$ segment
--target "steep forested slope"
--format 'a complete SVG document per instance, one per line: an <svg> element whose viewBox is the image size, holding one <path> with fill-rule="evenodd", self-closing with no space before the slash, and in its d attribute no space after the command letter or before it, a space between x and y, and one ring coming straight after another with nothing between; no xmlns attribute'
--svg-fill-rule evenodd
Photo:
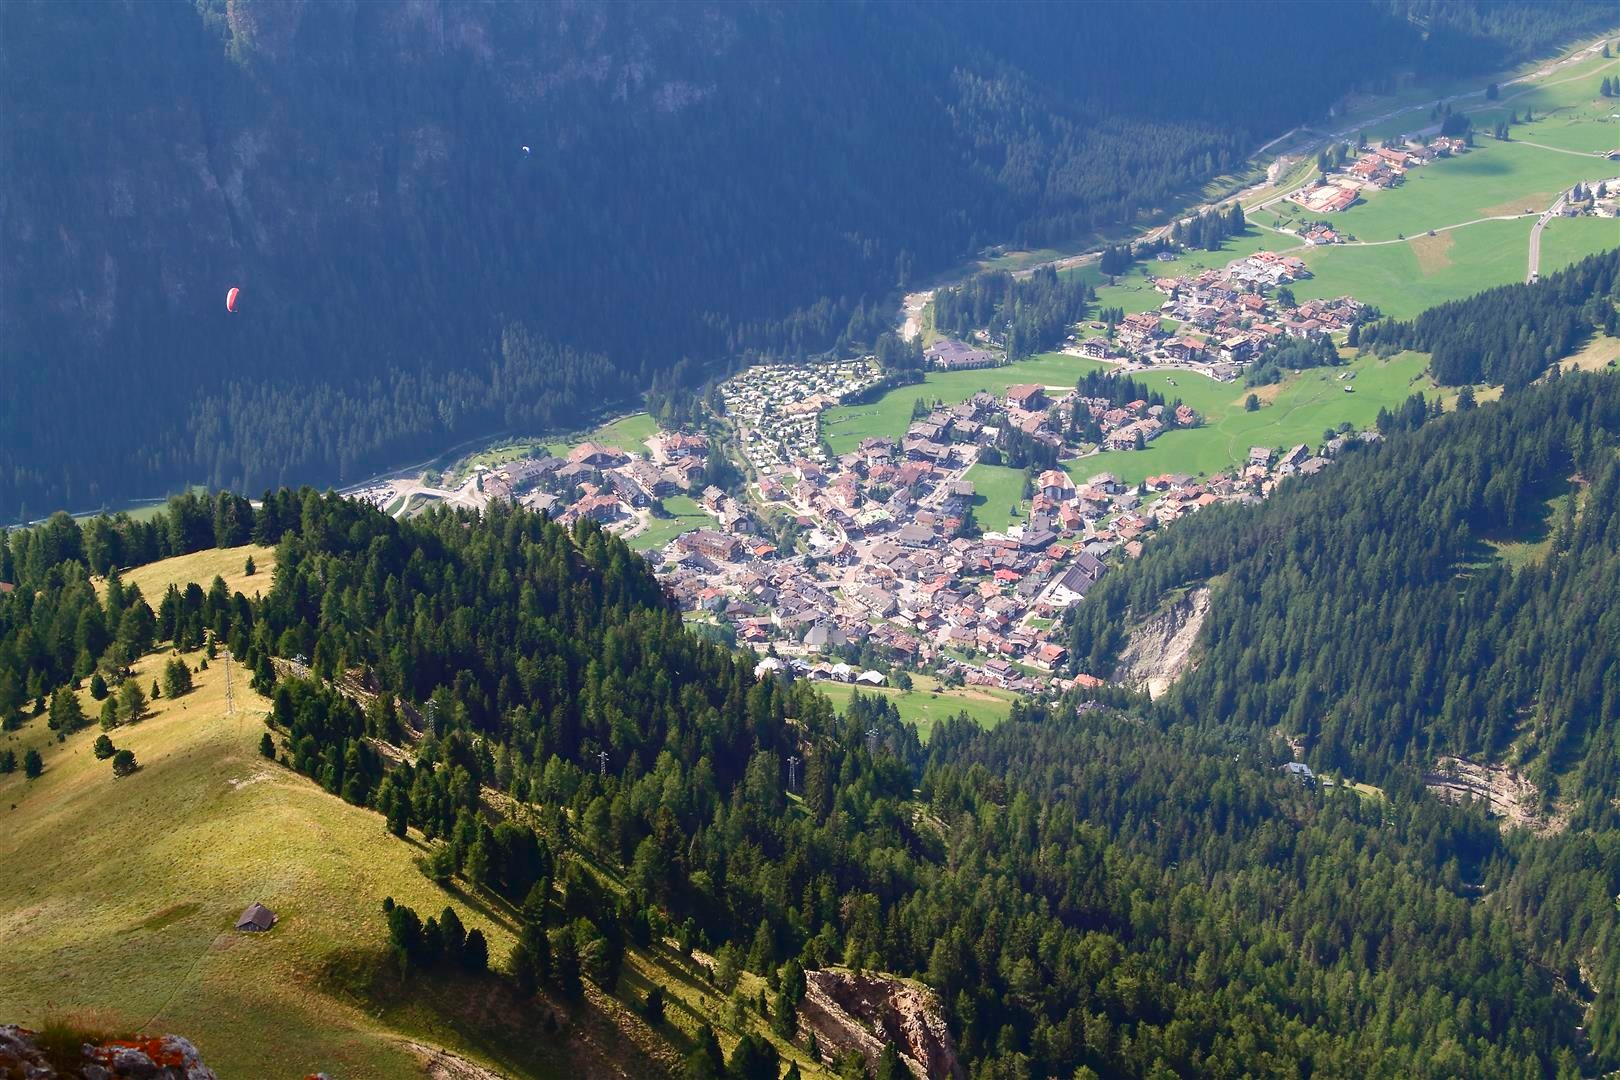
<svg viewBox="0 0 1620 1080"><path fill-rule="evenodd" d="M583 979L613 993L628 946L712 951L718 992L730 994L739 968L766 976L775 992L719 1009L715 1022L795 1038L802 969L839 962L916 976L937 989L972 1075L1339 1075L1529 1077L1573 1069L1583 1053L1578 998L1558 985L1613 977L1592 955L1614 923L1605 891L1620 888L1614 844L1515 850L1478 813L1393 793L1391 803L1303 786L1276 770L1277 749L1267 737L1158 728L1104 711L1020 707L992 733L963 720L940 727L926 752L885 701L857 697L841 717L808 685L753 678L751 663L690 637L640 560L589 523L568 531L528 512L435 513L411 522L307 491L277 493L258 509L230 500L182 500L159 522L77 526L64 518L0 545L0 570L23 584L0 598L0 672L44 695L68 671L118 676L128 657L170 638L193 648L206 629L228 644L272 697L272 743L292 767L427 844L426 868L476 895L506 896L521 923L517 947L484 977L577 997ZM166 598L157 611L114 580L98 604L84 576L115 547L135 559L206 542L211 518L217 535L280 533L273 587L260 603L200 589ZM445 934L401 912L388 917L396 946L421 980L433 980ZM1592 1029L1597 1054L1613 1056L1612 995L1601 996ZM364 709L328 681L338 675L375 695ZM3 711L30 710L13 692Z"/></svg>
<svg viewBox="0 0 1620 1080"><path fill-rule="evenodd" d="M1235 163L1264 138L1319 113L1352 85L1440 62L1496 64L1521 45L1509 37L1444 35L1376 4L1337 8L1331 55L1298 49L1275 33L1285 5L1132 4L1101 14L1082 5L288 3L239 0L92 6L27 1L0 6L0 154L8 179L0 207L0 518L145 494L193 481L248 490L309 477L328 481L501 427L551 427L646 388L658 373L756 349L791 355L874 337L888 317L884 294L989 242L1052 243L1125 221ZM1597 4L1563 10L1565 30L1605 16ZM222 304L230 286L243 288L235 317Z"/></svg>
<svg viewBox="0 0 1620 1080"><path fill-rule="evenodd" d="M1112 576L1073 613L1070 638L1083 666L1106 670L1127 626L1174 587L1218 578L1198 645L1199 664L1183 676L1161 706L1169 717L1251 731L1275 728L1305 738L1308 761L1386 781L1412 780L1440 754L1515 756L1550 798L1561 794L1578 804L1581 822L1613 822L1620 689L1620 379L1580 375L1524 391L1499 405L1428 420L1421 406L1401 411L1420 430L1394 433L1381 448L1361 451L1319 479L1294 481L1265 505L1218 507L1155 539L1139 562ZM1510 542L1530 556L1513 563L1496 556L1493 543Z"/></svg>

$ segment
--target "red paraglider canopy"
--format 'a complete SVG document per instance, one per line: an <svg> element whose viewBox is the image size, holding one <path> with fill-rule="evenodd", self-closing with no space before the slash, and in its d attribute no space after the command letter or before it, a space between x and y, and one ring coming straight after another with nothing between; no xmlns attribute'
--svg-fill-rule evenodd
<svg viewBox="0 0 1620 1080"><path fill-rule="evenodd" d="M233 287L227 292L226 305L228 311L234 313L236 309L238 298L240 291L238 287Z"/></svg>

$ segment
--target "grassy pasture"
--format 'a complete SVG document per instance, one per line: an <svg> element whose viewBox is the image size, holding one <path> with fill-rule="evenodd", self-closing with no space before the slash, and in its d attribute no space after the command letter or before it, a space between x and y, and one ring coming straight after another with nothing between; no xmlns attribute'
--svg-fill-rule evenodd
<svg viewBox="0 0 1620 1080"><path fill-rule="evenodd" d="M571 448L585 442L594 442L619 448L633 454L644 455L648 451L644 442L658 431L657 424L649 413L639 412L618 419L573 439L547 444L551 453L558 456L565 456Z"/></svg>
<svg viewBox="0 0 1620 1080"><path fill-rule="evenodd" d="M965 479L976 486L972 509L981 528L991 531L1003 531L1009 524L1020 523L1025 520L1027 507L1022 495L1024 471L1008 467L976 463L965 473Z"/></svg>
<svg viewBox="0 0 1620 1080"><path fill-rule="evenodd" d="M1620 245L1620 219L1582 216L1574 218L1561 218L1551 221L1543 231L1541 243L1541 271L1544 275L1576 262L1585 257ZM1620 174L1620 163L1611 163L1611 169Z"/></svg>
<svg viewBox="0 0 1620 1080"><path fill-rule="evenodd" d="M1482 136L1473 151L1409 170L1401 184L1388 190L1365 192L1363 201L1332 217L1335 226L1363 241L1384 241L1421 234L1427 230L1483 218L1545 210L1561 191L1580 181L1598 179L1613 173L1616 166L1595 156L1587 157L1553 151L1516 141L1500 142Z"/></svg>
<svg viewBox="0 0 1620 1080"><path fill-rule="evenodd" d="M318 979L324 956L339 947L381 946L384 932L378 904L388 894L431 912L453 901L411 864L420 846L387 835L377 814L344 803L258 754L267 703L249 690L239 668L233 674L237 714L226 716L224 665L220 661L196 675L196 690L180 699L155 701L147 720L111 731L115 745L134 751L142 769L118 781L90 749L100 730L92 727L57 745L40 717L4 745L41 748L46 772L33 782L16 773L0 778L0 865L0 950L9 960L0 987L0 1015L37 1022L47 1008L93 1008L148 1032L177 1031L195 1040L221 1076L301 1075L321 1069L356 1077L416 1077L422 1073L412 1054L379 1033L363 1013L321 992ZM231 929L240 910L258 899L282 916L268 935L241 935ZM512 936L475 907L455 904L467 925L484 928L496 957L505 956ZM143 686L153 679L167 655L149 655L134 667Z"/></svg>
<svg viewBox="0 0 1620 1080"><path fill-rule="evenodd" d="M229 595L241 592L250 598L270 589L276 561L274 547L247 545L228 549L208 549L147 564L124 572L121 577L126 586L139 586L144 597L155 609L170 585L175 584L183 591L188 583L196 582L206 591L216 576L223 577ZM245 573L245 564L249 555L254 559L256 573L250 576ZM105 581L97 581L98 591L104 592Z"/></svg>

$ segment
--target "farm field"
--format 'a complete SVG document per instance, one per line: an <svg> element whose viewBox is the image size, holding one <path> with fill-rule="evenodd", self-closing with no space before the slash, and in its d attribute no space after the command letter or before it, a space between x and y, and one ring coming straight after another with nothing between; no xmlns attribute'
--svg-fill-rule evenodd
<svg viewBox="0 0 1620 1080"><path fill-rule="evenodd" d="M1018 697L1011 692L991 687L942 688L933 677L916 675L912 691L903 691L893 687L868 687L832 682L817 683L817 688L840 709L845 708L855 693L885 697L894 704L902 720L915 725L922 741L927 742L935 724L964 712L982 727L992 727L1007 717L1011 703Z"/></svg>
<svg viewBox="0 0 1620 1080"><path fill-rule="evenodd" d="M1510 221L1488 221L1428 237L1425 233L1406 241L1370 246L1339 246L1308 248L1301 255L1316 276L1291 286L1299 299L1349 295L1378 307L1385 315L1407 319L1436 304L1468 296L1489 287L1525 280L1529 235L1534 220L1523 218Z"/></svg>
<svg viewBox="0 0 1620 1080"><path fill-rule="evenodd" d="M973 504L974 516L981 528L988 531L1002 531L1010 524L1021 523L1025 520L1027 508L1023 496L1024 471L1008 467L977 463L969 468L964 478L975 485Z"/></svg>
<svg viewBox="0 0 1620 1080"><path fill-rule="evenodd" d="M640 552L660 548L682 534L701 528L714 526L716 522L694 499L685 495L675 495L661 499L661 505L672 517L664 519L652 518L647 529L628 540L632 549Z"/></svg>
<svg viewBox="0 0 1620 1080"><path fill-rule="evenodd" d="M874 436L900 437L910 424L914 403L920 398L931 403L937 399L949 404L963 401L982 389L1001 396L1008 386L1026 383L1071 387L1084 372L1108 366L1089 359L1057 353L1049 353L1001 367L953 372L928 372L923 383L895 387L875 401L856 405L839 405L824 412L821 419L822 434L836 455L855 449L862 439Z"/></svg>
<svg viewBox="0 0 1620 1080"><path fill-rule="evenodd" d="M1620 245L1620 219L1581 216L1574 218L1559 218L1551 221L1543 231L1541 242L1541 274L1546 274L1576 262L1585 257ZM1620 163L1612 163L1611 167L1620 174Z"/></svg>
<svg viewBox="0 0 1620 1080"><path fill-rule="evenodd" d="M275 548L256 544L226 549L207 549L146 564L121 573L125 586L138 586L148 602L155 610L171 583L183 588L194 581L206 591L216 576L223 577L229 595L240 592L249 597L269 591L276 562ZM245 574L245 564L249 555L255 562L255 574ZM97 581L98 593L105 590L105 581Z"/></svg>
<svg viewBox="0 0 1620 1080"><path fill-rule="evenodd" d="M1130 485L1157 473L1212 474L1242 460L1252 446L1286 447L1305 442L1316 448L1325 429L1347 422L1358 428L1371 426L1380 408L1396 406L1413 392L1432 387L1424 374L1427 360L1421 353L1403 353L1384 362L1370 355L1340 367L1307 370L1275 387L1251 390L1239 384L1221 384L1184 372L1153 372L1132 374L1169 398L1179 396L1206 418L1203 427L1170 432L1151 442L1145 450L1101 453L1065 462L1065 469L1079 482L1106 470ZM1256 412L1246 412L1243 404L1251 391L1269 402ZM1337 377L1348 370L1356 373L1353 381L1342 381ZM1355 386L1355 393L1345 393L1345 385ZM1175 378L1177 386L1167 386L1168 378Z"/></svg>

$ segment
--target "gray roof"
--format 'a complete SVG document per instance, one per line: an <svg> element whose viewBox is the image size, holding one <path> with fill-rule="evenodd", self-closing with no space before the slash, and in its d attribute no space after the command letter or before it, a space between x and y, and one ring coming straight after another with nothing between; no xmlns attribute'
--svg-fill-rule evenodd
<svg viewBox="0 0 1620 1080"><path fill-rule="evenodd" d="M237 921L236 930L265 931L270 929L277 920L277 916L261 903L255 902L247 907Z"/></svg>

